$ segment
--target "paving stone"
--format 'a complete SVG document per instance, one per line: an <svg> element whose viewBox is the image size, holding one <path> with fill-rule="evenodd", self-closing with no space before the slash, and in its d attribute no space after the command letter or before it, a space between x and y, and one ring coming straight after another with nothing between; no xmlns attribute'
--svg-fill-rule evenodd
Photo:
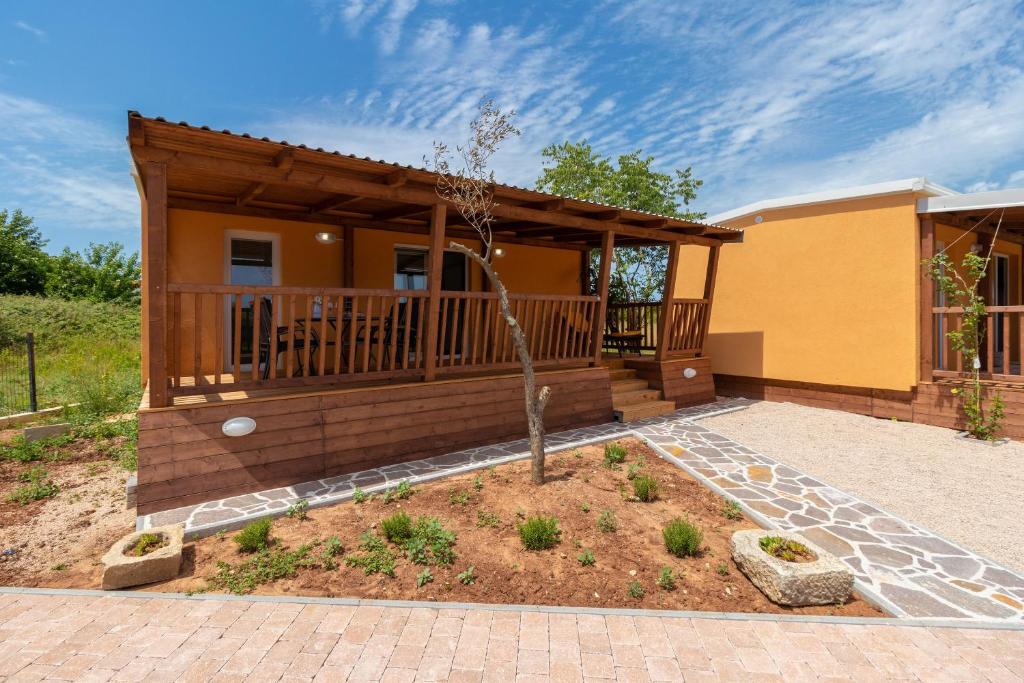
<svg viewBox="0 0 1024 683"><path fill-rule="evenodd" d="M989 566L985 568L982 578L995 584L1001 586L1013 588L1024 588L1024 577L996 567Z"/></svg>
<svg viewBox="0 0 1024 683"><path fill-rule="evenodd" d="M977 560L969 557L959 556L942 556L932 555L931 558L938 566L950 576L965 579L973 578L980 571L982 564Z"/></svg>
<svg viewBox="0 0 1024 683"><path fill-rule="evenodd" d="M1006 595L998 593L993 593L992 598L1005 604L1018 611L1024 610L1024 604Z"/></svg>
<svg viewBox="0 0 1024 683"><path fill-rule="evenodd" d="M902 535L900 536L885 536L886 539L894 543L898 543L912 546L931 553L939 553L949 555L966 555L967 552L937 537L933 536Z"/></svg>
<svg viewBox="0 0 1024 683"><path fill-rule="evenodd" d="M913 564L913 557L884 545L865 543L859 545L859 550L868 561L884 565L890 567L905 567Z"/></svg>
<svg viewBox="0 0 1024 683"><path fill-rule="evenodd" d="M746 504L751 508L767 516L775 518L783 518L787 516L787 512L784 510L772 504L762 500L749 500ZM745 496L736 495L741 499Z"/></svg>
<svg viewBox="0 0 1024 683"><path fill-rule="evenodd" d="M879 543L879 538L865 531L846 526L835 525L825 527L827 530L850 541L858 542Z"/></svg>
<svg viewBox="0 0 1024 683"><path fill-rule="evenodd" d="M820 546L831 553L837 556L847 556L853 554L853 547L848 543L822 528L818 527L801 529L800 533L814 543Z"/></svg>
<svg viewBox="0 0 1024 683"><path fill-rule="evenodd" d="M890 600L905 611L916 616L927 617L962 618L967 617L965 613L937 600L926 592L884 582L881 586L881 595Z"/></svg>
<svg viewBox="0 0 1024 683"><path fill-rule="evenodd" d="M868 525L872 530L884 533L901 534L910 533L911 530L902 522L896 519L888 517L877 517L869 520Z"/></svg>
<svg viewBox="0 0 1024 683"><path fill-rule="evenodd" d="M747 468L747 475L751 480L761 482L772 482L773 477L771 468L761 465L752 465Z"/></svg>
<svg viewBox="0 0 1024 683"><path fill-rule="evenodd" d="M932 576L920 576L911 579L917 583L964 610L991 617L1004 618L1013 616L1013 611L1004 606L986 598L970 593Z"/></svg>

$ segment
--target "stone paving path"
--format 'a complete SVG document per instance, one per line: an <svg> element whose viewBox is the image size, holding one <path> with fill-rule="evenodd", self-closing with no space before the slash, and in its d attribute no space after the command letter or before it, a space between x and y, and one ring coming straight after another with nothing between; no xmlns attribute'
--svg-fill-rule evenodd
<svg viewBox="0 0 1024 683"><path fill-rule="evenodd" d="M604 681L813 681L817 680L1024 681L1024 631L887 624L830 623L803 619L730 619L544 609L437 608L420 602L395 605L335 604L312 600L222 600L211 597L170 599L162 596L76 595L53 590L50 594L0 594L0 680L147 681Z"/></svg>
<svg viewBox="0 0 1024 683"><path fill-rule="evenodd" d="M631 436L641 437L664 456L721 493L737 500L761 526L797 531L841 558L855 574L858 591L897 617L993 620L1024 623L1024 577L964 548L699 425L699 419L750 405L746 399L721 399L716 403L679 410L669 415L626 424L610 423L548 435L549 452L587 443ZM167 511L139 518L139 529L184 521L187 534L208 534L222 528L238 528L252 518L272 514L280 515L291 503L304 498L314 507L347 500L357 486L368 492L383 490L404 480L416 483L529 456L528 442L523 440L457 452L437 457Z"/></svg>

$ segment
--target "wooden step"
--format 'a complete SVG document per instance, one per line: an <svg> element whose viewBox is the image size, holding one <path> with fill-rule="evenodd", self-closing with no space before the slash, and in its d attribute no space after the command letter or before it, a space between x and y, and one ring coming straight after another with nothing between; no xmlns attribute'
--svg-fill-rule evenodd
<svg viewBox="0 0 1024 683"><path fill-rule="evenodd" d="M668 414L675 410L675 404L671 401L658 400L626 406L620 409L614 409L614 415L616 420L620 422L629 422L652 417Z"/></svg>
<svg viewBox="0 0 1024 683"><path fill-rule="evenodd" d="M637 370L627 369L613 369L609 371L610 378L613 382L615 381L627 379L636 379Z"/></svg>
<svg viewBox="0 0 1024 683"><path fill-rule="evenodd" d="M625 368L625 360L620 358L602 358L602 364L612 370L621 369Z"/></svg>
<svg viewBox="0 0 1024 683"><path fill-rule="evenodd" d="M620 393L641 390L649 388L648 382L646 380L638 379L624 379L611 382L611 388L613 396Z"/></svg>
<svg viewBox="0 0 1024 683"><path fill-rule="evenodd" d="M661 390L647 388L647 389L617 393L613 395L613 409L618 409L621 407L654 401L658 401L663 398Z"/></svg>

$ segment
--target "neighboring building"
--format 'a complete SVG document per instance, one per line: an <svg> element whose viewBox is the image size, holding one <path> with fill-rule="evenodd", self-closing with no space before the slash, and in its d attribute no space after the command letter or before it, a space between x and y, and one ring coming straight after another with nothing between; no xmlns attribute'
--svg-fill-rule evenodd
<svg viewBox="0 0 1024 683"><path fill-rule="evenodd" d="M1001 306L989 317L990 333L980 361L988 379L1010 397L1006 433L1024 437L1024 413L1015 404L1024 400L1021 353L1022 232L1024 228L1024 189L961 195L922 178L903 180L758 202L711 217L710 222L745 229L744 243L721 253L713 314L704 352L712 359L718 393L783 400L946 426L961 424L947 384L956 380L955 356L941 340L958 315L945 310L922 266L923 259L948 246L955 264L976 240L988 245L1002 217L989 275L980 287L988 304ZM704 249L684 247L676 296L686 296L703 275Z"/></svg>
<svg viewBox="0 0 1024 683"><path fill-rule="evenodd" d="M436 196L437 174L423 170L130 114L128 139L142 202L143 320L143 373L147 388L139 413L138 513L142 514L527 436L520 368L495 296L478 266L447 246L452 239L478 249L480 238ZM528 337L540 384L553 387L545 418L549 431L654 415L715 398L709 362L702 356L715 269L707 268L699 298L653 305L673 323L629 341L653 354L608 362L603 355L610 257L613 245L702 245L717 254L724 243L742 241L742 231L569 199L500 184L495 189L495 244L505 252L495 262ZM596 247L603 253L595 297L589 293L589 252Z"/></svg>

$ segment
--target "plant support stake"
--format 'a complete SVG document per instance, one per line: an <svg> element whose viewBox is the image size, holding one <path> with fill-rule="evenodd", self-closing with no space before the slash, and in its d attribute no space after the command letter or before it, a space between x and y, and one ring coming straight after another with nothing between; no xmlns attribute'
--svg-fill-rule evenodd
<svg viewBox="0 0 1024 683"><path fill-rule="evenodd" d="M30 412L38 412L36 384L35 359L34 356L34 336L32 332L27 332L26 337L27 361L28 368Z"/></svg>

